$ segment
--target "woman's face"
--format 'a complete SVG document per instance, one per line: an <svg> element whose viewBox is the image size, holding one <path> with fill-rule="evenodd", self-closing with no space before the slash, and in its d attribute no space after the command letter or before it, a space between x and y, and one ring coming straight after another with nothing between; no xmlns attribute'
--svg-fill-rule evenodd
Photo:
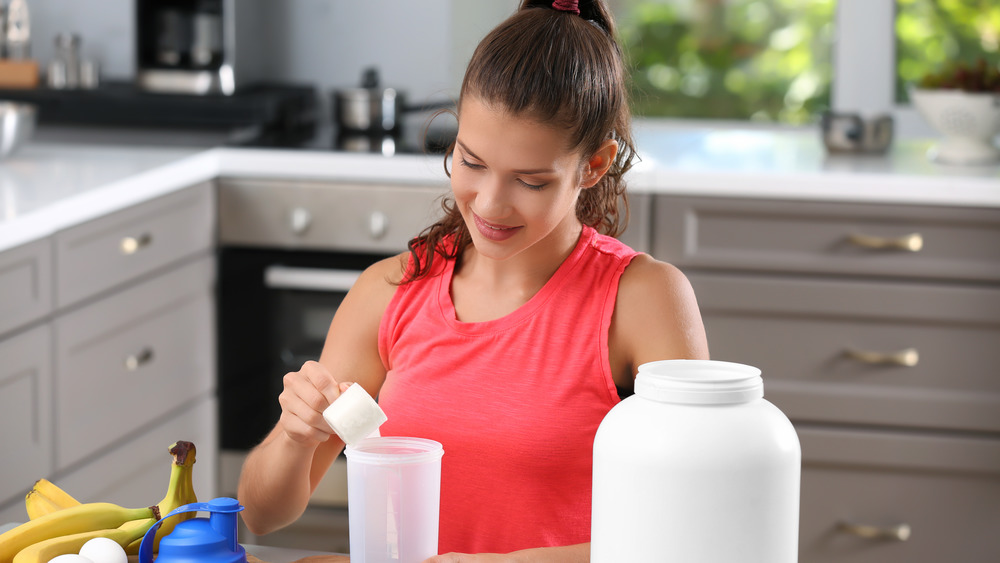
<svg viewBox="0 0 1000 563"><path fill-rule="evenodd" d="M502 260L518 254L542 241L564 242L570 237L574 243L581 227L575 213L576 201L581 189L582 158L579 153L567 149L566 133L547 125L493 108L474 97L467 97L461 104L457 140L452 163L451 185L457 206L463 216L478 252L491 258Z"/></svg>

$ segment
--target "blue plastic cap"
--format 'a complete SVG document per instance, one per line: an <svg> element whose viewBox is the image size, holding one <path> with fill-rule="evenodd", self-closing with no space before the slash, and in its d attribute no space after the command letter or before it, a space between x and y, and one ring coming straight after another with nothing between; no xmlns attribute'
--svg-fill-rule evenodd
<svg viewBox="0 0 1000 563"><path fill-rule="evenodd" d="M211 513L209 518L196 518L178 523L170 534L161 539L156 563L247 563L245 549L237 543L237 513L244 509L235 498L219 497L207 503L193 503L179 507L165 516L147 531L140 546L139 563L152 563L152 546L156 531L166 518L182 513L203 511Z"/></svg>

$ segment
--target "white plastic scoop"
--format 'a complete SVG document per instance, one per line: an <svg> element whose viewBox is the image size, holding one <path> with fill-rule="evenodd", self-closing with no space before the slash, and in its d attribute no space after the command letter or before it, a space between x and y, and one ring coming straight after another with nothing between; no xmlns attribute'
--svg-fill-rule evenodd
<svg viewBox="0 0 1000 563"><path fill-rule="evenodd" d="M323 417L335 433L348 445L353 445L365 438L376 435L381 424L387 421L387 417L375 401L360 384L354 383L323 411Z"/></svg>

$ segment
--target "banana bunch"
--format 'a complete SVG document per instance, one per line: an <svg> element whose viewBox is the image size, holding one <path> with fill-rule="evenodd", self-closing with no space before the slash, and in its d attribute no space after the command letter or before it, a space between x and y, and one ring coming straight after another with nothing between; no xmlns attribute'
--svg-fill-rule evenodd
<svg viewBox="0 0 1000 563"><path fill-rule="evenodd" d="M193 442L179 441L170 446L169 451L172 457L171 471L166 494L159 503L148 508L130 509L109 503L82 503L47 479L39 479L25 497L25 506L30 521L0 535L0 563L45 563L59 555L77 553L84 544L96 537L109 538L123 547L129 555L137 554L144 535L160 518L180 506L198 501L193 487L192 472L196 451ZM160 539L171 532L178 522L194 517L195 512L175 516L163 524L157 532L154 547L155 552Z"/></svg>
<svg viewBox="0 0 1000 563"><path fill-rule="evenodd" d="M64 553L76 553L86 540L76 544L77 537L93 531L109 531L133 520L151 520L151 525L159 519L160 515L156 506L130 509L110 503L97 502L80 504L49 513L20 525L0 535L0 563L46 563L49 559ZM68 551L61 551L62 547L54 548L60 542L67 542L66 538L73 538L70 545L65 547ZM41 558L32 560L32 556Z"/></svg>

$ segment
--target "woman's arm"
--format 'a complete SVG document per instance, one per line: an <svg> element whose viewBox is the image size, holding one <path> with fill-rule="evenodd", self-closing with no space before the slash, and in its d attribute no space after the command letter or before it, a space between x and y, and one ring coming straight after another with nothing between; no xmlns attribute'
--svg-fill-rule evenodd
<svg viewBox="0 0 1000 563"><path fill-rule="evenodd" d="M283 380L283 389L278 399L282 409L279 421L265 439L250 452L243 466L238 489L238 498L245 507L242 517L249 530L256 534L266 534L289 524L301 516L312 493L344 445L322 418L322 413L352 381L359 383L373 396L377 395L385 376L385 371L378 353L377 331L383 314L397 287L392 283L401 277L403 258L398 256L381 261L365 270L339 307L331 323L319 362L306 362L299 371L286 374Z"/></svg>

